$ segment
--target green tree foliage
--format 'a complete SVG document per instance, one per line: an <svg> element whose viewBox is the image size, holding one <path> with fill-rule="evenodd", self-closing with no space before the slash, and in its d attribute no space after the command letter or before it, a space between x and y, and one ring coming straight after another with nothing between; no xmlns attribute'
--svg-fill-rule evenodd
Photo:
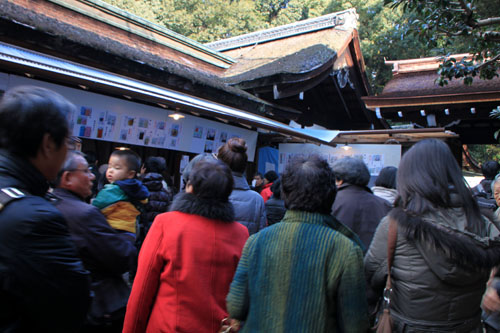
<svg viewBox="0 0 500 333"><path fill-rule="evenodd" d="M367 67L368 76L375 92L380 92L383 86L391 77L391 68L384 63L384 59L392 60L397 59L412 58L429 55L426 46L409 33L409 27L403 23L408 21L401 10L384 7L384 0L353 0L349 1L321 0L148 0L105 0L111 4L154 22L194 40L204 43L269 28L352 8L356 8L359 18L359 29L361 45Z"/></svg>
<svg viewBox="0 0 500 333"><path fill-rule="evenodd" d="M471 78L478 75L485 78L492 78L500 66L499 30L500 0L103 0L108 3L202 43L213 41L286 24L351 8L356 8L359 18L359 31L361 46L366 65L368 77L375 93L379 93L392 75L390 66L385 65L385 60L393 60L445 55L449 53L475 53L474 62L461 59L444 59L441 69L441 85L453 78L466 77L465 83L471 83ZM500 160L500 146L478 146L470 149L478 161L490 159ZM492 112L492 117L500 117L500 111ZM500 135L500 129L497 133L497 140Z"/></svg>
<svg viewBox="0 0 500 333"><path fill-rule="evenodd" d="M467 146L470 154L473 159L480 165L485 162L491 160L500 161L500 145L484 145L480 144L474 145L472 144Z"/></svg>
<svg viewBox="0 0 500 333"><path fill-rule="evenodd" d="M464 78L464 84L472 84L473 78L478 75L483 79L491 79L496 76L500 66L500 8L498 0L385 0L385 3L393 8L402 8L403 12L415 15L414 19L409 23L416 36L422 40L428 43L430 49L438 47L442 49L441 54L446 54L458 52L465 52L473 54L472 59L461 58L457 59L448 56L444 58L439 70L440 75L439 84L444 85L454 78ZM440 45L439 40L446 42Z"/></svg>

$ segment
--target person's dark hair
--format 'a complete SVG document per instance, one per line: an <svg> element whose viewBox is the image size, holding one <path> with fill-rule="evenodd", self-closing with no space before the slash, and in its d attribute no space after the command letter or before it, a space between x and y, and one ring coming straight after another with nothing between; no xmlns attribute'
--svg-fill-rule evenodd
<svg viewBox="0 0 500 333"><path fill-rule="evenodd" d="M254 174L254 178L255 177L259 176L261 179L265 179L264 178L262 174L263 173L257 172Z"/></svg>
<svg viewBox="0 0 500 333"><path fill-rule="evenodd" d="M220 147L217 154L217 158L228 165L232 171L242 173L245 171L246 166L248 158L246 151L247 151L247 148L245 140L240 138L232 138L227 141L227 143Z"/></svg>
<svg viewBox="0 0 500 333"><path fill-rule="evenodd" d="M349 157L345 157L340 159L333 163L332 168L335 174L337 180L341 180L345 183L362 186L367 186L370 180L370 174L368 169L366 165L362 160L358 158Z"/></svg>
<svg viewBox="0 0 500 333"><path fill-rule="evenodd" d="M105 185L109 184L109 182L106 176L106 172L102 172L104 173L100 173L99 178L97 181L97 192L101 191L105 186Z"/></svg>
<svg viewBox="0 0 500 333"><path fill-rule="evenodd" d="M187 184L189 177L190 173L196 164L202 161L207 160L215 160L215 158L213 154L207 153L203 153L195 156L186 166L182 172L182 178L184 182L184 184Z"/></svg>
<svg viewBox="0 0 500 333"><path fill-rule="evenodd" d="M278 174L275 171L271 170L267 172L266 172L264 176L264 179L267 179L269 183L271 183L275 181L275 180L279 178Z"/></svg>
<svg viewBox="0 0 500 333"><path fill-rule="evenodd" d="M147 173L157 173L161 174L165 171L166 167L166 162L164 158L159 156L151 156L146 159L145 164L145 168Z"/></svg>
<svg viewBox="0 0 500 333"><path fill-rule="evenodd" d="M215 200L223 202L228 202L228 199L233 189L234 182L230 168L223 162L216 160L204 159L195 164L189 174L188 183L193 186L193 194L202 199L209 200Z"/></svg>
<svg viewBox="0 0 500 333"><path fill-rule="evenodd" d="M408 214L419 216L425 213L434 211L438 208L449 208L454 207L450 193L456 193L465 212L468 223L466 229L477 234L482 234L485 228L477 204L464 180L461 170L450 149L446 144L436 139L425 139L412 146L402 157L397 174L398 196L394 206L403 208Z"/></svg>
<svg viewBox="0 0 500 333"><path fill-rule="evenodd" d="M41 142L44 135L48 133L58 147L65 143L65 139L69 134L67 114L76 112L76 107L64 97L50 90L44 88L32 86L20 86L9 90L4 95L0 103L0 147L20 156L31 157L35 157Z"/></svg>
<svg viewBox="0 0 500 333"><path fill-rule="evenodd" d="M91 151L86 151L84 152L85 158L86 160L90 167L91 166L95 166L95 165L97 161L97 157L95 152Z"/></svg>
<svg viewBox="0 0 500 333"><path fill-rule="evenodd" d="M294 157L287 166L281 178L281 194L286 206L288 210L296 210L329 214L336 195L335 174L328 164L327 161L317 155L312 155L308 158L298 156Z"/></svg>
<svg viewBox="0 0 500 333"><path fill-rule="evenodd" d="M273 197L277 199L281 199L281 179L278 178L278 179L274 181L270 188L272 193L273 193Z"/></svg>
<svg viewBox="0 0 500 333"><path fill-rule="evenodd" d="M139 155L133 151L128 149L126 150L114 150L111 154L111 156L117 156L125 159L128 169L135 171L137 175L140 171L141 163L141 159Z"/></svg>
<svg viewBox="0 0 500 333"><path fill-rule="evenodd" d="M500 170L500 164L496 161L491 160L486 162L481 165L481 170L484 177L488 180L493 180Z"/></svg>
<svg viewBox="0 0 500 333"><path fill-rule="evenodd" d="M382 168L375 182L375 186L380 186L386 188L392 189L396 189L396 182L397 168L393 166L388 166L383 168Z"/></svg>

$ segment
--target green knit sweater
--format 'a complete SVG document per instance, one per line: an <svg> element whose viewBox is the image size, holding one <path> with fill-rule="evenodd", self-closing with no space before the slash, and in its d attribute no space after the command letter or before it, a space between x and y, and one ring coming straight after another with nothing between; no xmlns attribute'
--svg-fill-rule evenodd
<svg viewBox="0 0 500 333"><path fill-rule="evenodd" d="M338 222L332 216L298 211L288 211L282 221L251 236L245 246L227 298L227 309L231 317L245 321L242 332L365 332L368 328L368 311L366 301L362 251L357 238L349 229Z"/></svg>

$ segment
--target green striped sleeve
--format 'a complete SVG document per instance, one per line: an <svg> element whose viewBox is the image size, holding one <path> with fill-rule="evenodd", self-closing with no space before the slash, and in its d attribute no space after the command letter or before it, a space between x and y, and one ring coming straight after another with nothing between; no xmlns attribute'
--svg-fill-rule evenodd
<svg viewBox="0 0 500 333"><path fill-rule="evenodd" d="M243 250L242 255L238 264L236 272L230 287L229 293L226 299L228 313L230 317L240 320L245 320L248 311L249 303L249 298L248 271L249 265L248 261L251 256L252 249L255 242L254 240L257 235L254 235L249 238L246 243Z"/></svg>

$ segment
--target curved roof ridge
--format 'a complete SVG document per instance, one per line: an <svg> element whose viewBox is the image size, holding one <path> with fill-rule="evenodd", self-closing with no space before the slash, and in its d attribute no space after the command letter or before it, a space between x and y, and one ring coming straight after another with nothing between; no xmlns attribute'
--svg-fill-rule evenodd
<svg viewBox="0 0 500 333"><path fill-rule="evenodd" d="M345 29L356 29L358 24L358 16L355 9L351 8L346 10L314 18L304 20L281 26L254 32L234 37L205 44L208 47L220 52L251 45L289 37L319 30L341 26Z"/></svg>

